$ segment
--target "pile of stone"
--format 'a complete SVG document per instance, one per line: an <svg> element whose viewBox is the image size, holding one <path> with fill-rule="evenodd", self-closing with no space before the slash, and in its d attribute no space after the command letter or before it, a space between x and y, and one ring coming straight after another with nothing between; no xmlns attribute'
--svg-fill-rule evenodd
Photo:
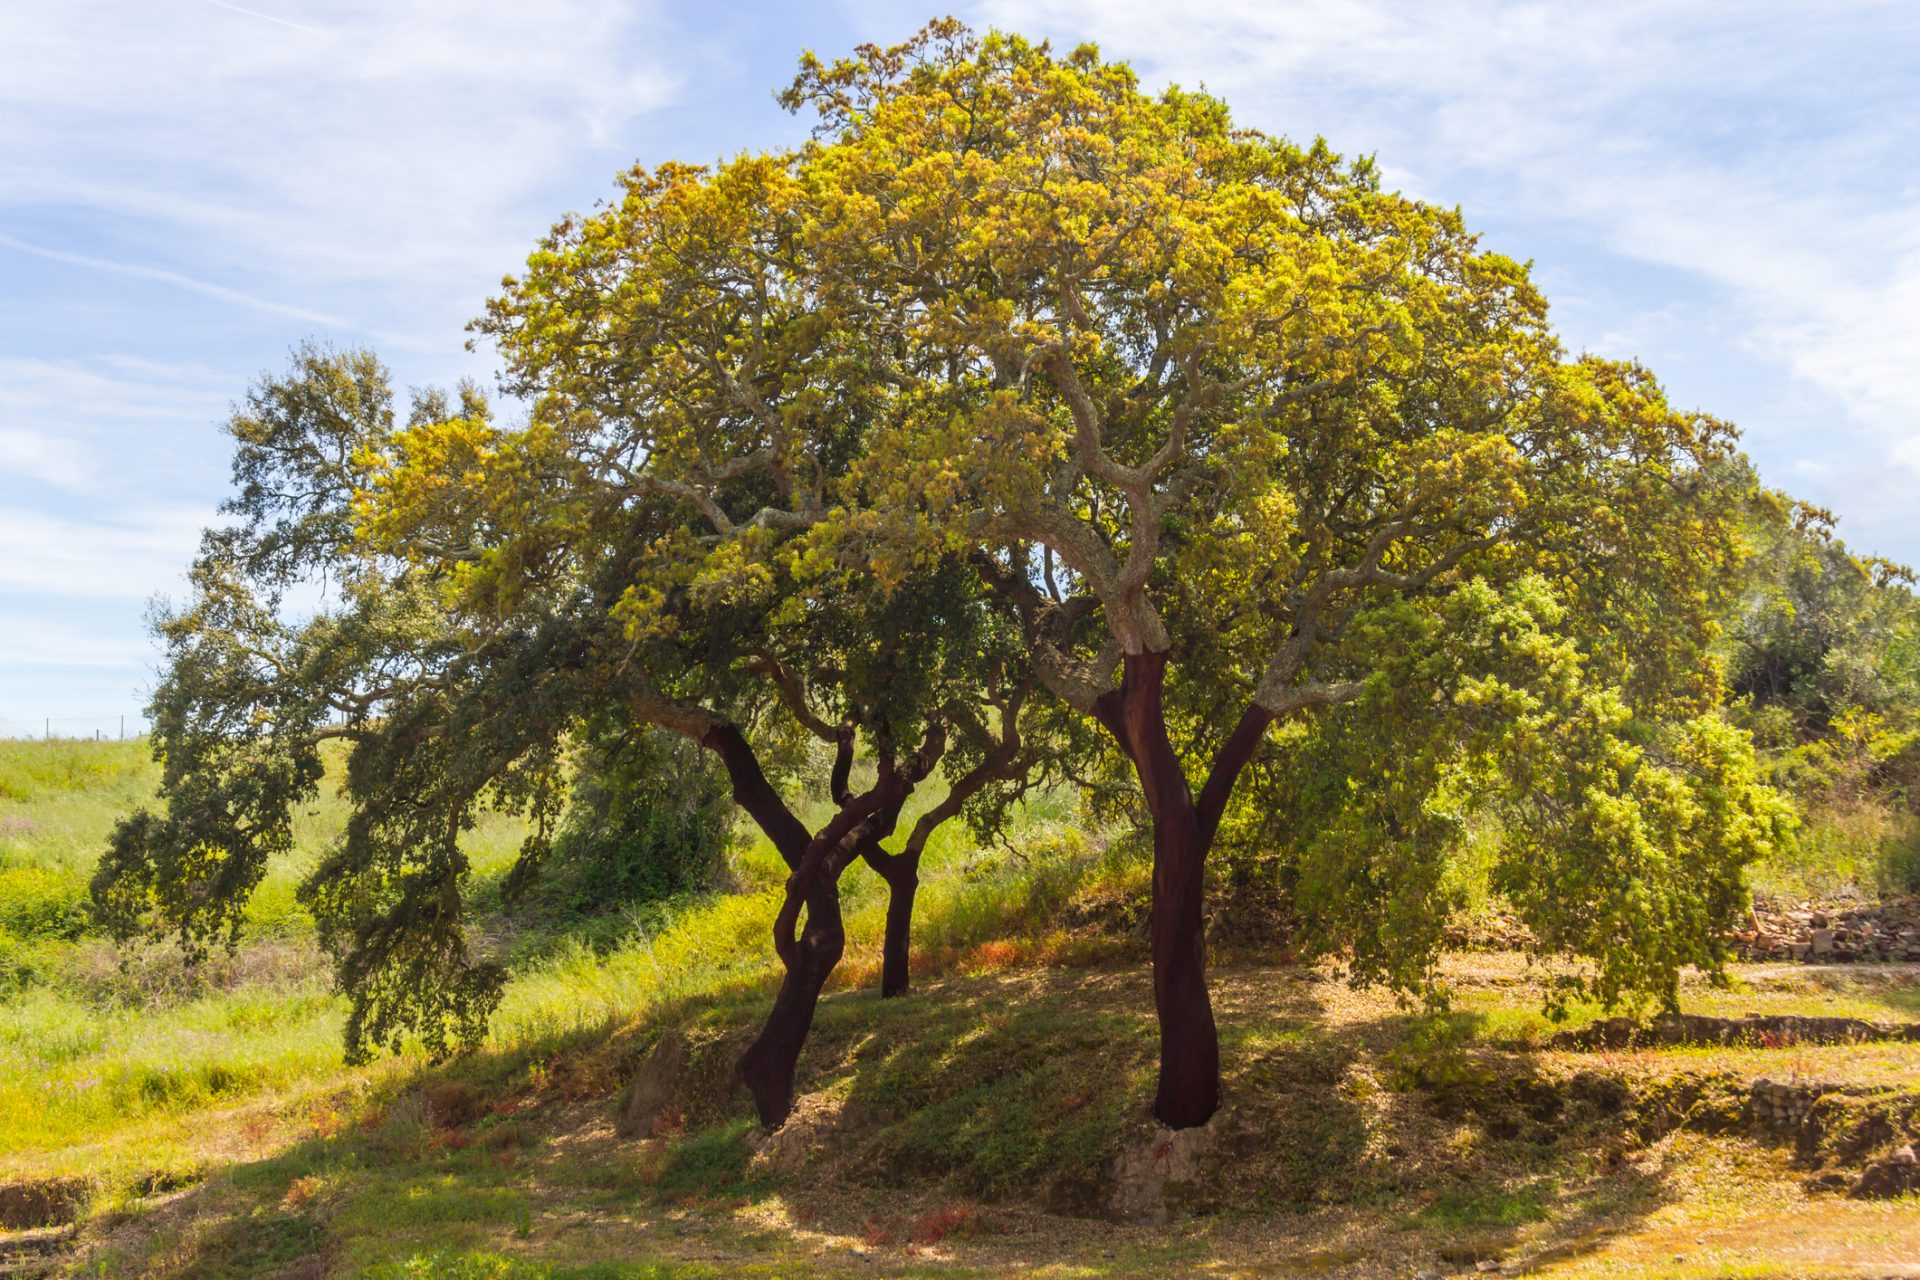
<svg viewBox="0 0 1920 1280"><path fill-rule="evenodd" d="M1765 900L1756 901L1748 927L1734 934L1735 951L1743 959L1757 961L1801 961L1811 963L1865 963L1920 962L1920 896L1891 896L1875 902L1847 899L1824 903Z"/></svg>
<svg viewBox="0 0 1920 1280"><path fill-rule="evenodd" d="M1911 1097L1854 1098L1867 1111L1849 1120L1846 1108L1827 1109L1824 1102L1845 1101L1837 1095L1861 1092L1836 1085L1782 1082L1760 1079L1751 1084L1748 1113L1756 1127L1777 1137L1790 1137L1799 1149L1799 1159L1826 1168L1804 1180L1808 1192L1841 1193L1857 1199L1894 1199L1920 1190L1920 1159L1910 1138L1915 1111ZM1881 1147L1879 1155L1868 1154L1873 1146ZM1869 1151L1859 1149L1864 1137Z"/></svg>
<svg viewBox="0 0 1920 1280"><path fill-rule="evenodd" d="M1449 921L1443 936L1444 944L1451 949L1471 951L1521 951L1534 949L1536 941L1534 935L1516 915L1508 911L1494 910L1457 917Z"/></svg>
<svg viewBox="0 0 1920 1280"><path fill-rule="evenodd" d="M1818 1098L1836 1089L1832 1085L1779 1082L1763 1078L1751 1084L1749 1098L1749 1113L1754 1124L1762 1129L1776 1133L1798 1129L1807 1118Z"/></svg>

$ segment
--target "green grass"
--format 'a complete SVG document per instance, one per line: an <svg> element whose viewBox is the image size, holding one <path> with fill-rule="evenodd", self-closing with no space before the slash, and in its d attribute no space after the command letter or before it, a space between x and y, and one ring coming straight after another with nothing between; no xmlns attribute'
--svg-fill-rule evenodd
<svg viewBox="0 0 1920 1280"><path fill-rule="evenodd" d="M1896 1063L1920 1087L1920 1046L1599 1056L1516 1052L1467 1027L1456 1047L1473 1068L1430 1086L1393 1082L1392 1061L1425 1032L1388 999L1300 970L1228 969L1216 974L1227 1074L1219 1163L1191 1218L1165 1227L1086 1220L1116 1150L1139 1131L1155 1053L1150 998L1144 973L1053 969L948 977L894 1001L857 989L826 997L801 1066L802 1107L776 1139L764 1141L729 1076L733 1056L764 1012L765 994L691 997L534 1055L504 1043L435 1072L412 1065L340 1104L335 1118L254 1159L209 1174L166 1204L126 1195L116 1202L143 1227L102 1218L87 1227L119 1242L88 1273L110 1277L291 1275L321 1257L329 1277L434 1275L1145 1276L1203 1273L1405 1275L1408 1267L1454 1271L1479 1258L1567 1257L1574 1265L1542 1273L1587 1275L1587 1257L1616 1259L1680 1231L1659 1261L1692 1248L1695 1237L1790 1211L1824 1231L1822 1248L1887 1260L1920 1240L1920 1217L1899 1228L1881 1206L1828 1198L1809 1209L1786 1150L1697 1136L1642 1150L1627 1115L1566 1105L1542 1116L1507 1081L1567 1081L1580 1071L1624 1071L1652 1087L1722 1074L1868 1081ZM685 1124L636 1143L614 1140L607 1124L623 1076L665 1017L690 1029L693 1056L677 1097ZM1453 976L1468 993L1525 1005L1538 993L1511 971L1470 956ZM1728 1257L1725 1274L1768 1274L1753 1258ZM1611 1261L1595 1274L1664 1275Z"/></svg>
<svg viewBox="0 0 1920 1280"><path fill-rule="evenodd" d="M1779 898L1812 899L1831 896L1846 888L1868 892L1920 893L1920 814L1883 802L1868 802L1848 807L1817 810L1808 814L1795 838L1782 844L1772 858L1752 869L1751 879L1756 892Z"/></svg>
<svg viewBox="0 0 1920 1280"><path fill-rule="evenodd" d="M1503 1079L1586 1070L1596 1057L1546 1052L1541 975L1499 955L1450 959L1456 1010L1442 1028L1312 969L1224 969L1215 977L1229 1105L1221 1126L1235 1159L1192 1228L1080 1226L1120 1145L1143 1126L1156 1044L1136 922L1145 869L1079 834L1058 797L1037 797L1023 812L1012 852L978 850L952 825L929 848L915 919L916 992L883 1002L873 990L886 894L864 867L844 880L848 950L802 1059L802 1108L781 1138L763 1143L732 1080L739 1049L763 1015L776 973L767 938L786 869L763 840L743 839L730 860L731 890L580 921L505 906L497 889L524 832L511 818L489 817L471 838L479 935L513 973L486 1046L442 1068L409 1054L351 1073L340 1066L341 1005L292 889L346 816L331 794L300 819L297 851L271 868L240 951L189 970L164 946L119 952L87 931L84 881L113 820L150 796L156 773L134 744L0 744L0 1179L80 1172L96 1180L87 1273L108 1276L638 1277L1042 1274L1140 1276L1270 1266L1282 1274L1416 1260L1463 1238L1475 1248L1601 1250L1593 1241L1666 1230L1662 1204L1743 1220L1798 1185L1784 1166L1739 1170L1600 1166L1594 1144L1620 1138L1618 1123L1581 1116L1572 1130L1500 1111ZM1920 1087L1920 1047L1648 1051L1603 1059L1649 1080L1727 1073ZM1885 1021L1920 1016L1920 983L1754 967L1731 992L1688 982L1681 1000L1693 1012L1838 1012ZM679 1121L645 1142L615 1143L608 1128L620 1085L667 1024L686 1027L696 1054ZM1439 1036L1461 1065L1422 1084L1400 1067ZM1872 1208L1824 1203L1860 1240ZM463 1098L452 1121L435 1097Z"/></svg>
<svg viewBox="0 0 1920 1280"><path fill-rule="evenodd" d="M166 1161L192 1145L191 1116L260 1096L307 1088L340 1075L344 1002L330 992L330 968L314 944L312 923L294 896L299 879L344 826L347 809L330 782L296 821L296 848L273 863L247 910L241 949L188 967L167 944L120 949L91 933L86 883L116 821L153 798L160 773L142 742L0 742L0 1164L55 1172L115 1161L95 1145L123 1138L130 1160ZM525 827L509 817L486 815L467 841L479 877L498 877L516 854Z"/></svg>
<svg viewBox="0 0 1920 1280"><path fill-rule="evenodd" d="M273 863L249 907L240 950L188 967L165 944L120 950L89 934L85 883L115 821L151 798L159 775L143 743L0 742L0 1165L55 1172L83 1165L185 1157L194 1114L283 1095L303 1095L339 1075L344 1002L329 992L329 969L294 893L301 877L345 824L346 808L329 783L297 821L295 850ZM742 841L730 864L737 889L584 922L530 919L499 901L498 886L517 855L526 827L511 817L491 813L466 837L482 944L503 952L514 972L489 1043L519 1060L689 998L761 990L775 971L768 938L786 869L763 839ZM952 824L927 849L916 943L937 968L1028 959L1055 941L1058 909L1098 858L1059 822L1060 801L1044 797L1029 807L1024 855L980 854ZM842 984L871 981L884 917L884 886L858 868L847 876L844 898L850 943ZM1025 950L977 957L976 950L1013 933Z"/></svg>
<svg viewBox="0 0 1920 1280"><path fill-rule="evenodd" d="M77 741L25 741L0 739L0 867L28 866L70 874L85 880L113 823L151 796L159 778L159 767L151 761L146 740L104 743Z"/></svg>
<svg viewBox="0 0 1920 1280"><path fill-rule="evenodd" d="M728 1274L700 1265L668 1265L648 1263L598 1263L575 1266L550 1264L491 1253L454 1253L442 1251L376 1267L366 1273L368 1280L684 1280L699 1280Z"/></svg>
<svg viewBox="0 0 1920 1280"><path fill-rule="evenodd" d="M1532 1179L1513 1187L1476 1187L1443 1192L1415 1214L1415 1220L1423 1224L1449 1228L1478 1227L1513 1227L1544 1220L1551 1214L1556 1188L1549 1179Z"/></svg>

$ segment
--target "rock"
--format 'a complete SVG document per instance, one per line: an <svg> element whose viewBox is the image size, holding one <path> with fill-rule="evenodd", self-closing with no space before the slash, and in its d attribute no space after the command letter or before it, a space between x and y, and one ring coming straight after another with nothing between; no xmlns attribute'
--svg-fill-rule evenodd
<svg viewBox="0 0 1920 1280"><path fill-rule="evenodd" d="M1871 1162L1862 1173L1858 1181L1848 1193L1853 1199L1876 1199L1895 1198L1920 1189L1920 1164L1908 1163L1896 1163L1891 1157Z"/></svg>
<svg viewBox="0 0 1920 1280"><path fill-rule="evenodd" d="M1833 930L1826 928L1815 928L1812 933L1811 940L1811 953L1821 958L1832 954L1835 946L1835 936Z"/></svg>
<svg viewBox="0 0 1920 1280"><path fill-rule="evenodd" d="M1219 1112L1203 1126L1174 1130L1155 1122L1143 1127L1112 1162L1108 1209L1120 1217L1166 1221L1175 1207L1170 1201L1170 1193L1176 1198L1179 1191L1195 1182L1222 1129L1224 1112Z"/></svg>
<svg viewBox="0 0 1920 1280"><path fill-rule="evenodd" d="M616 1126L617 1135L629 1139L653 1136L655 1122L676 1096L679 1078L686 1064L688 1046L684 1031L673 1029L664 1033L652 1052L634 1076Z"/></svg>
<svg viewBox="0 0 1920 1280"><path fill-rule="evenodd" d="M1914 1166L1917 1162L1916 1154L1912 1145L1904 1145L1894 1150L1887 1158L1892 1164L1899 1166Z"/></svg>
<svg viewBox="0 0 1920 1280"><path fill-rule="evenodd" d="M1441 1246L1438 1251L1441 1260L1459 1267L1473 1266L1475 1270L1487 1270L1486 1264L1491 1263L1496 1270L1501 1266L1500 1251L1496 1246L1468 1241Z"/></svg>

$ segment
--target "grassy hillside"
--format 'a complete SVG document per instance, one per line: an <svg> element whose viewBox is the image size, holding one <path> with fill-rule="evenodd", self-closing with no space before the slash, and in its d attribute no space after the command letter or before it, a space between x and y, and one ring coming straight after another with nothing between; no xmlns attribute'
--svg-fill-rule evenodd
<svg viewBox="0 0 1920 1280"><path fill-rule="evenodd" d="M92 864L117 818L150 797L158 775L142 743L0 743L0 1006L0 1175L92 1172L196 1158L204 1113L266 1097L298 1097L345 1080L361 1083L418 1065L411 1059L344 1074L339 1059L344 1002L330 993L328 968L293 890L306 866L345 823L345 811L329 789L300 823L295 853L272 866L249 911L247 936L238 950L190 968L166 944L121 949L90 933L84 899ZM510 961L515 975L493 1029L496 1048L535 1046L598 1029L678 999L764 984L774 964L767 942L785 869L765 842L745 842L731 859L734 890L592 921L554 917L535 902L507 909L497 890L525 832L512 818L494 815L468 837L482 944ZM921 964L949 968L984 943L1004 963L1072 949L1053 923L1069 892L1099 873L1093 851L1061 826L1059 813L1042 802L1028 810L1024 858L983 857L960 840L938 840L929 849L919 911ZM876 879L850 875L846 896L851 955L837 981L858 986L874 979L885 898Z"/></svg>
<svg viewBox="0 0 1920 1280"><path fill-rule="evenodd" d="M898 1001L874 996L883 898L872 876L848 875L849 951L803 1059L799 1113L772 1139L756 1133L731 1065L765 1010L775 975L766 939L783 870L764 844L744 843L731 857L732 890L587 922L500 903L497 886L520 838L514 822L493 818L472 841L485 941L514 971L487 1046L440 1068L408 1055L349 1072L339 1062L340 1007L291 886L344 818L331 800L303 820L301 849L271 873L241 950L190 971L162 946L121 954L89 933L82 901L92 860L115 818L150 793L155 776L140 744L0 744L0 946L0 1219L80 1217L70 1234L0 1236L0 1264L45 1274L206 1277L399 1277L1412 1275L1498 1263L1507 1274L1835 1276L1920 1255L1920 1204L1807 1191L1807 1177L1881 1157L1918 1123L1920 1042L1589 1051L1558 1046L1539 1009L1545 975L1506 955L1453 958L1454 1013L1435 1021L1347 987L1330 968L1227 965L1217 976L1228 1104L1179 1179L1153 1182L1168 1159L1140 1111L1152 1076L1155 1036L1136 928L1141 872L1077 835L1061 806L1040 802L1025 813L1013 857L950 839L930 851L916 926L916 993ZM1920 1019L1920 977L1911 970L1747 966L1733 992L1690 983L1682 1001L1690 1013L1843 1015L1884 1022ZM1819 1084L1850 1119L1814 1142L1753 1127L1747 1097L1760 1079ZM614 1132L627 1085L669 1035L686 1044L686 1060L631 1140Z"/></svg>
<svg viewBox="0 0 1920 1280"><path fill-rule="evenodd" d="M955 973L897 1002L850 990L828 997L804 1062L800 1113L770 1141L757 1134L725 1068L764 1008L761 989L683 1000L588 1035L488 1050L444 1069L355 1082L297 1108L268 1106L222 1118L234 1137L222 1164L103 1193L70 1264L90 1275L398 1277L1328 1275L1399 1276L1496 1262L1515 1275L1833 1276L1920 1255L1920 1204L1808 1193L1791 1143L1740 1127L1746 1089L1758 1078L1817 1080L1909 1106L1920 1089L1920 1048L1911 1044L1584 1052L1548 1048L1546 1025L1525 1011L1541 991L1516 961L1480 956L1452 966L1469 1009L1437 1028L1313 969L1230 969L1219 975L1229 1098L1196 1180L1175 1190L1180 1217L1168 1224L1109 1216L1116 1157L1152 1138L1137 1109L1152 1072L1153 1040L1146 976L1130 968ZM1689 1007L1783 1012L1846 1007L1888 1018L1914 1014L1920 995L1912 980L1752 969L1738 997L1689 990ZM621 1087L668 1025L688 1037L691 1055L657 1121L632 1141L615 1136Z"/></svg>

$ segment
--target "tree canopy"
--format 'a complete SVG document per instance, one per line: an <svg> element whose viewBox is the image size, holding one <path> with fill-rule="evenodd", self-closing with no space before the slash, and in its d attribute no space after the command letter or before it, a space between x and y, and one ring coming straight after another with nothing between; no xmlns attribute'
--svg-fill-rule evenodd
<svg viewBox="0 0 1920 1280"><path fill-rule="evenodd" d="M1146 96L1130 71L1084 46L1062 57L1016 37L936 23L908 44L805 65L785 101L818 111L819 130L796 164L813 255L812 288L846 328L885 339L890 410L854 472L863 501L842 522L882 582L931 556L961 557L1022 614L1035 668L1058 699L1099 722L1135 768L1155 832L1154 966L1163 1041L1157 1115L1174 1126L1204 1122L1217 1104L1217 1047L1205 989L1201 912L1205 860L1239 774L1276 720L1330 716L1390 680L1398 645L1436 636L1474 671L1454 607L1546 593L1525 616L1574 643L1584 691L1554 732L1509 748L1557 751L1554 777L1578 781L1559 804L1533 774L1507 848L1510 888L1542 936L1598 959L1601 993L1651 984L1671 996L1679 964L1716 961L1698 928L1738 905L1740 868L1772 835L1774 810L1737 737L1708 727L1719 689L1707 646L1737 559L1733 432L1718 420L1673 409L1640 367L1563 354L1523 265L1480 248L1458 214L1382 190L1375 167L1236 126L1218 99L1177 90ZM1349 829L1351 857L1407 867L1416 844L1391 825ZM1628 763L1661 726L1689 724L1656 776ZM1421 724L1400 714L1376 751ZM1471 705L1459 686L1441 692L1449 715Z"/></svg>

